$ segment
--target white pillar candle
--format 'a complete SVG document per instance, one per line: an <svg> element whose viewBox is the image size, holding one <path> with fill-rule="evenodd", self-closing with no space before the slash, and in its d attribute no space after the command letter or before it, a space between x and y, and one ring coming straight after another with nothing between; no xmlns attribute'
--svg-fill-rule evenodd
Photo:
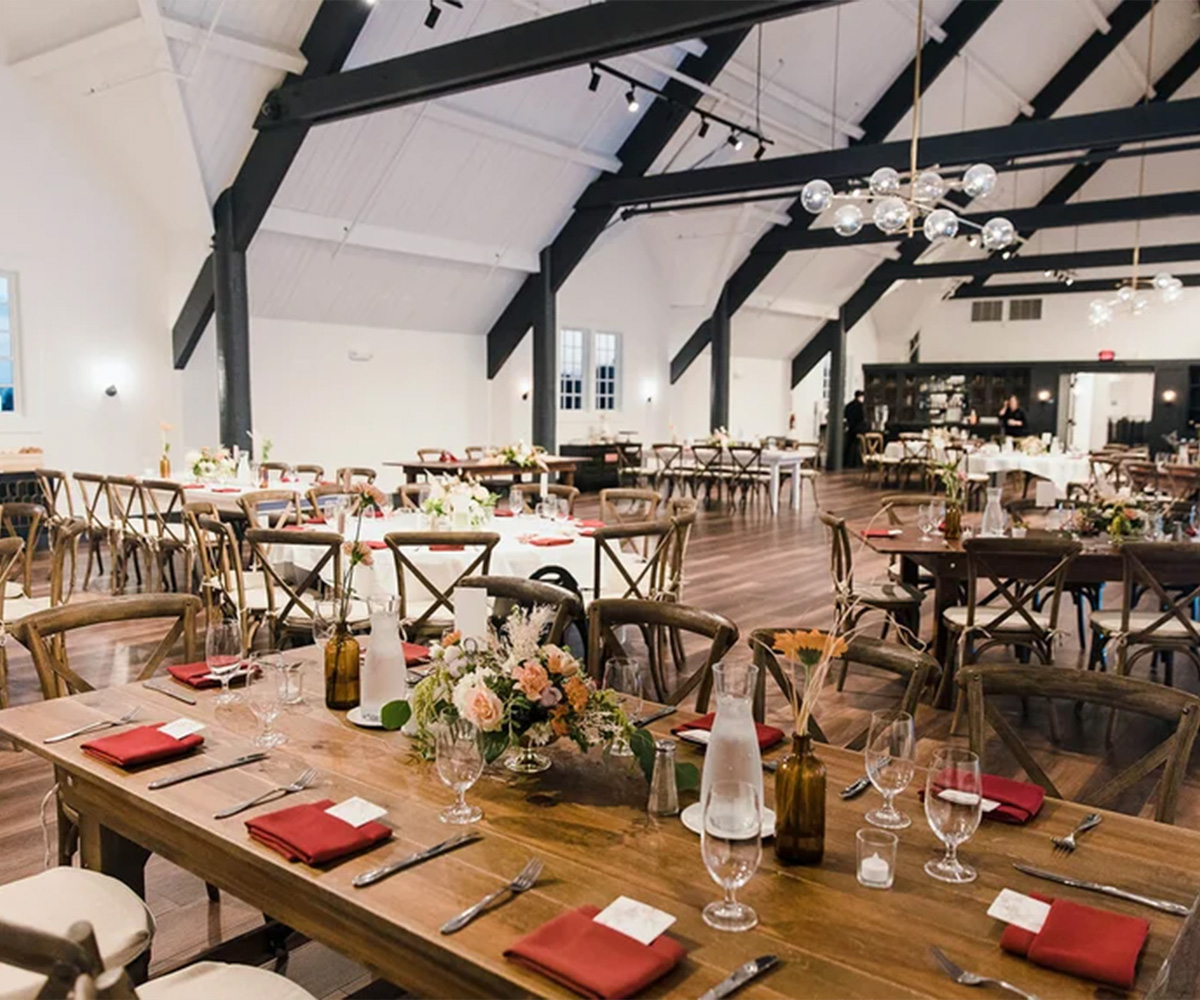
<svg viewBox="0 0 1200 1000"><path fill-rule="evenodd" d="M859 874L862 881L867 883L885 885L890 879L890 867L887 861L876 853L862 859L860 865Z"/></svg>
<svg viewBox="0 0 1200 1000"><path fill-rule="evenodd" d="M548 473L543 472L540 476L539 483L540 496L544 499L548 496L548 486L549 482Z"/></svg>

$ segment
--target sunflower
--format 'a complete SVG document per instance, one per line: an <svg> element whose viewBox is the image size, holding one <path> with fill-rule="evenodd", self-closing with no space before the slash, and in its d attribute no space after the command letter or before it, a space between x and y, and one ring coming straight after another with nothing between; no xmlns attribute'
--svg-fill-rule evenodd
<svg viewBox="0 0 1200 1000"><path fill-rule="evenodd" d="M815 629L808 632L801 630L776 633L773 649L789 660L801 661L810 666L815 664L826 651L831 659L842 657L846 654L847 644L843 639Z"/></svg>

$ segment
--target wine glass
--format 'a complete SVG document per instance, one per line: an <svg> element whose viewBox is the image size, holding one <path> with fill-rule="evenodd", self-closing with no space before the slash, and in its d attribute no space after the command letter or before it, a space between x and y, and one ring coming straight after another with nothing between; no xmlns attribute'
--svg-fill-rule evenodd
<svg viewBox="0 0 1200 1000"><path fill-rule="evenodd" d="M893 830L904 829L911 825L911 819L894 807L894 797L908 786L912 779L915 767L915 734L912 716L905 711L888 710L872 712L865 751L867 775L883 797L883 807L868 812L865 818L870 825Z"/></svg>
<svg viewBox="0 0 1200 1000"><path fill-rule="evenodd" d="M280 688L284 680L283 655L277 652L263 652L252 657L246 680L246 699L251 710L263 728L253 741L257 747L272 748L286 742L287 737L272 727L283 708L283 693Z"/></svg>
<svg viewBox="0 0 1200 1000"><path fill-rule="evenodd" d="M927 775L924 805L927 819L934 833L946 846L946 855L940 859L932 859L925 864L926 873L938 880L954 883L966 883L976 879L977 871L959 861L956 854L958 845L969 839L978 827L982 812L982 793L980 763L977 753L961 748L945 747L936 751Z"/></svg>
<svg viewBox="0 0 1200 1000"><path fill-rule="evenodd" d="M757 915L751 907L736 900L735 891L749 882L760 864L762 853L761 839L762 805L758 790L749 782L720 780L712 783L704 798L701 840L702 856L709 874L724 891L724 900L707 904L702 913L704 921L715 929L729 931L746 931L757 925Z"/></svg>
<svg viewBox="0 0 1200 1000"><path fill-rule="evenodd" d="M637 660L627 657L611 657L605 665L604 686L618 693L622 710L632 723L641 713L644 701L644 675L641 664ZM633 751L627 738L622 732L614 737L610 749L610 755L620 757L633 757Z"/></svg>
<svg viewBox="0 0 1200 1000"><path fill-rule="evenodd" d="M333 635L336 629L340 606L340 601L335 598L314 600L311 624L314 642L318 647L323 647Z"/></svg>
<svg viewBox="0 0 1200 1000"><path fill-rule="evenodd" d="M515 516L524 513L524 493L519 487L514 485L509 489L508 506Z"/></svg>
<svg viewBox="0 0 1200 1000"><path fill-rule="evenodd" d="M930 541L932 532L936 527L938 522L935 517L936 509L934 504L919 505L917 516L917 523L921 533L921 541Z"/></svg>
<svg viewBox="0 0 1200 1000"><path fill-rule="evenodd" d="M440 820L446 824L463 825L479 821L484 816L480 807L468 805L465 800L466 791L477 781L483 769L484 759L478 728L464 718L442 722L435 727L436 767L441 781L456 793L456 802L439 813Z"/></svg>
<svg viewBox="0 0 1200 1000"><path fill-rule="evenodd" d="M209 624L206 632L205 653L208 672L222 682L222 691L216 700L216 705L226 705L240 700L239 696L230 690L229 684L232 677L243 663L243 636L240 622L235 619L213 621Z"/></svg>

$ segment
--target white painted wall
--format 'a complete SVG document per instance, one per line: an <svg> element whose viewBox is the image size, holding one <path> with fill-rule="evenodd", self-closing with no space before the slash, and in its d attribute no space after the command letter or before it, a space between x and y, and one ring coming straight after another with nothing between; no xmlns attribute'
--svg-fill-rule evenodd
<svg viewBox="0 0 1200 1000"><path fill-rule="evenodd" d="M0 132L5 138L0 174L0 268L18 272L21 318L21 413L0 415L0 449L41 444L48 468L134 473L157 465L161 423L181 424L180 381L170 364L170 318L165 293L164 262L169 256L165 235L121 179L76 139L77 132L31 82L0 66ZM118 395L110 399L102 391L109 383L117 385Z"/></svg>
<svg viewBox="0 0 1200 1000"><path fill-rule="evenodd" d="M729 430L739 441L770 436L781 436L788 432L790 362L786 360L740 357L732 357L731 364L730 408Z"/></svg>

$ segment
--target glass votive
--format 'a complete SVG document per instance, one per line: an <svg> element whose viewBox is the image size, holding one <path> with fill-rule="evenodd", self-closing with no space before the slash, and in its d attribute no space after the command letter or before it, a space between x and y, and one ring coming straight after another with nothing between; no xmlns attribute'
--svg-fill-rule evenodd
<svg viewBox="0 0 1200 1000"><path fill-rule="evenodd" d="M303 703L303 678L302 663L299 661L283 662L278 667L278 673L277 677L280 693L280 701L286 705L297 705Z"/></svg>
<svg viewBox="0 0 1200 1000"><path fill-rule="evenodd" d="M1021 526L1013 525L1011 529L1011 537L1015 539L1021 539L1026 537L1027 533L1027 527Z"/></svg>
<svg viewBox="0 0 1200 1000"><path fill-rule="evenodd" d="M876 889L890 889L893 883L898 839L896 834L882 829L872 828L864 828L856 832L857 864L857 880L865 887Z"/></svg>

